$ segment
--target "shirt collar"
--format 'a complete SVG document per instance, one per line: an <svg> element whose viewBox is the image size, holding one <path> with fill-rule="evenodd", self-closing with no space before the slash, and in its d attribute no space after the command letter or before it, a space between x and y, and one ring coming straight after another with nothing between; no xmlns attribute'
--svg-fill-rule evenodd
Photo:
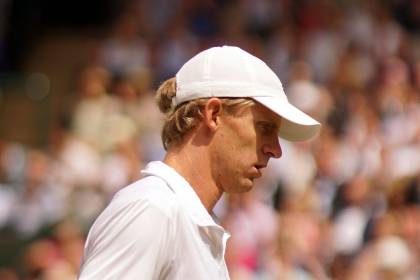
<svg viewBox="0 0 420 280"><path fill-rule="evenodd" d="M219 225L217 225L204 206L196 193L191 186L176 170L164 163L160 161L152 161L146 165L145 169L140 172L146 176L156 176L162 179L167 183L170 188L182 202L183 206L187 211L191 218L200 226L215 226L221 228Z"/></svg>

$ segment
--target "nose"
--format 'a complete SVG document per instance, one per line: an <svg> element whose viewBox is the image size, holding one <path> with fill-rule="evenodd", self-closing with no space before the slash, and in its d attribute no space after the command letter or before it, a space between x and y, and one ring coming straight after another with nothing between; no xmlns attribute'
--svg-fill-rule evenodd
<svg viewBox="0 0 420 280"><path fill-rule="evenodd" d="M280 144L279 139L280 138L276 137L273 140L263 146L263 153L266 155L270 157L279 158L281 157L282 153L281 145Z"/></svg>

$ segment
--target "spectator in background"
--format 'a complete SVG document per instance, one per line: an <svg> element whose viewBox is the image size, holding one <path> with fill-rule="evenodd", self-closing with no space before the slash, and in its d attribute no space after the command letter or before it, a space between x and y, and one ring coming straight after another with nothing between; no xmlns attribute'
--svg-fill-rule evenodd
<svg viewBox="0 0 420 280"><path fill-rule="evenodd" d="M232 279L251 279L257 274L261 273L261 278L266 270L265 263L271 256L267 253L271 251L271 247L275 241L276 233L278 225L275 213L271 207L262 201L257 193L259 191L254 189L251 192L239 195L235 194L229 195L227 205L226 214L223 218L224 222L224 226L232 235L227 245L228 246L226 260Z"/></svg>
<svg viewBox="0 0 420 280"><path fill-rule="evenodd" d="M28 236L34 234L44 226L54 222L61 218L63 213L61 208L62 202L59 195L58 190L51 185L48 171L51 167L51 163L50 159L44 152L33 150L27 152L24 175L25 180L20 188L16 201L11 212L11 223L21 235Z"/></svg>
<svg viewBox="0 0 420 280"><path fill-rule="evenodd" d="M116 76L125 76L130 74L133 72L149 68L150 58L148 47L144 40L140 36L140 22L138 17L131 13L127 13L121 15L117 20L114 26L110 37L105 40L102 47L101 56L101 61L105 68L111 73Z"/></svg>
<svg viewBox="0 0 420 280"><path fill-rule="evenodd" d="M33 279L58 280L58 279L69 280L76 278L83 250L83 238L78 224L71 220L64 220L55 225L53 232L53 237L38 240L26 248L24 253L23 262L25 274L25 279L29 280Z"/></svg>
<svg viewBox="0 0 420 280"><path fill-rule="evenodd" d="M111 96L108 91L110 81L109 73L103 68L92 67L85 70L81 76L81 91L80 93L81 97L75 108L74 114L73 127L74 133L77 137L101 152L105 152L111 150L115 145L132 137L136 134L136 127L133 120L120 112L120 102Z"/></svg>
<svg viewBox="0 0 420 280"><path fill-rule="evenodd" d="M150 71L144 69L123 77L118 77L114 80L111 91L119 102L120 107L119 112L134 121L137 132L135 136L138 140L139 144L140 156L144 162L162 159L164 155L164 151L160 144L160 128L163 122L163 117L159 111L155 104L155 97L152 90L152 79ZM151 119L156 120L151 123Z"/></svg>

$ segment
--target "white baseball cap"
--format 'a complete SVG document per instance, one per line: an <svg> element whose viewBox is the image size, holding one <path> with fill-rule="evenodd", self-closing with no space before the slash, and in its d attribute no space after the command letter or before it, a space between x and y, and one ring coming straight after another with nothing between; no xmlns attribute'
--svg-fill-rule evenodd
<svg viewBox="0 0 420 280"><path fill-rule="evenodd" d="M320 123L315 120L288 102L288 101L281 82L274 72L260 59L237 47L229 46L215 47L203 51L197 54L183 65L176 75L176 82L177 88L176 95L172 100L174 107L184 102L201 98L220 97L245 98L251 98L277 114L282 118L282 122L279 132L280 137L290 141L299 141L306 140L317 134L320 129Z"/></svg>

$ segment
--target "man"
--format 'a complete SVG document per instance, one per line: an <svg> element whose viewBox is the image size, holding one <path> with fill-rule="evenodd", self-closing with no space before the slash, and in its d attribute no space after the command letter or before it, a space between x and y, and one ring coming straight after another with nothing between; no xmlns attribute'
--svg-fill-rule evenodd
<svg viewBox="0 0 420 280"><path fill-rule="evenodd" d="M86 243L79 279L229 279L224 258L225 247L229 234L211 218L212 209L223 193L238 193L250 190L271 157L279 158L282 154L278 136L293 141L307 140L317 133L320 127L319 123L288 103L279 79L263 61L236 47L225 46L212 48L201 52L184 64L175 77L165 82L158 90L157 97L160 109L167 115L161 138L167 153L163 162L150 162L143 172L144 178L119 191L91 228Z"/></svg>

